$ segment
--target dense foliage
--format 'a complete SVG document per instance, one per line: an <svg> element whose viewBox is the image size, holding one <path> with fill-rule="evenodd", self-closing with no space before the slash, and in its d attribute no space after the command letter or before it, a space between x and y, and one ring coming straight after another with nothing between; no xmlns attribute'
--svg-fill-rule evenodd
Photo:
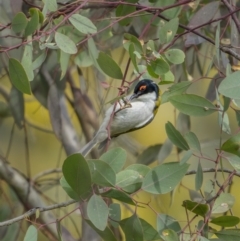
<svg viewBox="0 0 240 241"><path fill-rule="evenodd" d="M100 237L104 240L159 240L172 241L179 240L204 241L216 239L225 241L240 240L240 232L236 225L240 222L240 218L234 215L232 209L238 197L231 193L232 181L240 177L240 132L236 125L240 126L240 74L238 63L240 59L239 48L240 24L239 17L240 5L239 1L223 0L219 1L163 0L89 1L23 0L25 1L2 1L0 8L0 45L1 61L0 116L2 123L7 123L14 118L13 129L5 141L10 140L7 148L0 152L0 176L3 181L1 187L1 210L8 206L9 213L1 212L0 232L1 240L20 240L20 234L23 230L25 241L38 240L38 233L43 232L49 240L91 240ZM127 161L127 152L120 147L111 149L99 156L96 150L91 153L92 160L77 153L83 143L79 139L75 118L81 127L81 134L87 142L91 140L93 131L98 129L95 103L104 104L103 89L118 91L112 103L129 93L136 82L143 78L153 79L165 90L162 94L162 105L169 102L175 109L175 122L166 122L165 129L168 138L164 143L148 147L140 155L134 154L135 164L130 165ZM25 108L29 95L48 111L53 131L67 155L61 169L46 170L32 179L30 167L35 162L29 158L29 143L28 130L31 125L26 118ZM189 188L189 196L185 197L183 203L177 202L178 208L187 210L182 224L174 217L156 210L152 207L151 202L145 202L138 198L138 193L145 193L155 198L167 193L174 199L175 192L182 184L186 175L195 175L195 190ZM212 149L211 155L205 152L197 135L190 127L192 117L204 119L213 114L214 121L219 127L219 139ZM54 173L56 182L51 188L61 185L69 198L65 203L55 200L54 204L47 206L48 197L40 190L38 179ZM18 157L27 167L27 172L23 173L11 164L10 153L14 124L22 131L25 138L24 142L25 156ZM81 211L82 227L76 226L79 233L76 239L68 227L77 225L73 219L69 226L61 223L77 210ZM139 216L138 211L144 207L153 212L156 218L152 226L145 218ZM26 213L22 215L14 210L13 206L7 204L9 200L18 200ZM207 79L208 89L205 96L191 90L196 86L200 86ZM63 215L51 210L60 209L76 202L76 207ZM131 216L123 217L123 211L127 206L131 211ZM178 150L174 158L169 157L174 146ZM19 226L19 222L32 224L26 229ZM192 158L197 160L197 166L190 166ZM90 69L93 77L85 74L86 69ZM89 94L95 87L94 100ZM205 176L206 171L212 173L211 178ZM127 60L118 53L127 54ZM228 118L233 112L236 118Z"/></svg>

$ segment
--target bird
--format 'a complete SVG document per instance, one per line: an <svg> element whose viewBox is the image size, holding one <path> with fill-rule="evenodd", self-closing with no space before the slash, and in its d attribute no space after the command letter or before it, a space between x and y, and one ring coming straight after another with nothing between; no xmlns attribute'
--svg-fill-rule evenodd
<svg viewBox="0 0 240 241"><path fill-rule="evenodd" d="M160 90L157 84L153 81L149 79L144 79L139 81L136 85L134 89L133 94L125 99L120 99L114 106L114 104L106 111L105 116L99 129L96 134L91 141L86 144L79 152L85 157L96 145L103 146L108 141L109 137L113 138L125 133L131 132L135 130L140 129L144 127L150 123L154 118L157 112L161 102L161 97ZM111 120L112 113L113 115Z"/></svg>

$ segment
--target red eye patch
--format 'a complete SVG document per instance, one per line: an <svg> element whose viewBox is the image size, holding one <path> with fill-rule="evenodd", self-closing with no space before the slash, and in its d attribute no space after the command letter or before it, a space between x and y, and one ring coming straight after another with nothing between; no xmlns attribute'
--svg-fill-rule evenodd
<svg viewBox="0 0 240 241"><path fill-rule="evenodd" d="M146 89L146 85L142 85L144 86L140 86L139 90L141 91Z"/></svg>

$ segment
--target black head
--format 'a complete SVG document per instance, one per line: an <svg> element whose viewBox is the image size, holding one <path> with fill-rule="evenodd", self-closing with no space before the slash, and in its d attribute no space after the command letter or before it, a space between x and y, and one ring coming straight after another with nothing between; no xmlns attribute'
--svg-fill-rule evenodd
<svg viewBox="0 0 240 241"><path fill-rule="evenodd" d="M156 94L156 100L159 96L159 88L157 84L151 80L147 79L142 79L144 80L139 81L135 87L134 90L134 92L130 99L138 98L140 96L144 94L155 92Z"/></svg>

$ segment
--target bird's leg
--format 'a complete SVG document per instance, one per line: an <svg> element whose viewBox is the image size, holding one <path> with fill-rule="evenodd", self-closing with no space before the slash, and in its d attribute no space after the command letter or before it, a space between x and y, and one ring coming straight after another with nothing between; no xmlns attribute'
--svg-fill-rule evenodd
<svg viewBox="0 0 240 241"><path fill-rule="evenodd" d="M129 100L126 100L124 97L121 99L122 101L123 102L119 101L118 102L120 106L120 107L115 113L115 114L120 111L126 108L128 108L132 107L132 106Z"/></svg>

